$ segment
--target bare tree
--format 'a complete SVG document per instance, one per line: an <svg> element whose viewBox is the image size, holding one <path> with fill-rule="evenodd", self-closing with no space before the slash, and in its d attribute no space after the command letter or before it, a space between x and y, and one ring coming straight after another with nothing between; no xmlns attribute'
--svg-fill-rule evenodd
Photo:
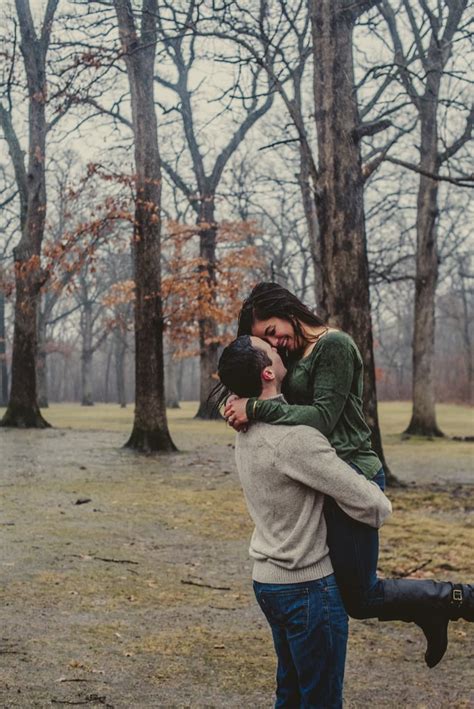
<svg viewBox="0 0 474 709"><path fill-rule="evenodd" d="M90 274L89 264L85 263L76 280L76 286L74 290L74 298L79 306L80 318L81 352L81 406L90 406L94 405L93 396L93 354L98 350L109 334L109 330L104 323L104 310L101 300L103 295L108 288L108 284L100 282Z"/></svg>
<svg viewBox="0 0 474 709"><path fill-rule="evenodd" d="M454 156L471 137L474 114L474 107L469 111L464 129L448 146L440 143L438 117L443 77L452 54L456 35L459 31L468 0L447 0L443 3L431 4L420 0L418 4L403 0L402 5L408 21L417 65L413 66L413 61L406 51L398 27L399 23L392 4L385 0L380 7L388 25L393 44L395 61L398 67L400 81L419 116L420 156L418 164L391 159L406 168L415 170L419 175L416 228L417 241L413 349L413 409L410 423L405 433L412 435L443 436L436 422L434 368L435 298L439 269L438 224L438 196L442 166ZM467 180L448 177L455 183L467 185Z"/></svg>
<svg viewBox="0 0 474 709"><path fill-rule="evenodd" d="M37 338L37 355L36 360L38 396L38 405L42 408L48 408L49 404L48 369L48 358L52 348L52 342L48 337L48 328L52 327L62 320L70 315L80 306L76 305L56 314L53 313L61 298L62 292L59 290L52 291L47 291L41 295L38 311ZM64 287L70 281L72 274L66 273L63 278L63 283Z"/></svg>
<svg viewBox="0 0 474 709"><path fill-rule="evenodd" d="M45 162L47 128L45 108L47 97L46 72L46 58L50 42L51 28L59 0L48 0L39 35L36 32L30 7L29 0L16 0L15 4L21 37L20 49L22 53L28 88L29 132L28 167L26 167L23 153L12 121L11 102L8 108L0 103L0 121L14 168L19 192L22 236L14 251L16 283L15 320L13 342L11 391L8 407L0 425L6 426L43 428L49 425L41 415L37 402L36 367L36 331L39 290L41 283L40 260L46 213L46 195Z"/></svg>
<svg viewBox="0 0 474 709"><path fill-rule="evenodd" d="M136 175L136 193L133 244L134 275L136 287L135 312L135 352L136 394L134 426L126 446L142 451L169 451L176 450L168 429L165 402L163 348L163 316L161 294L161 162L158 144L158 134L154 100L154 67L157 37L156 26L157 0L143 0L141 8L141 24L138 32L130 0L114 0L114 6L116 11L121 44L130 87Z"/></svg>
<svg viewBox="0 0 474 709"><path fill-rule="evenodd" d="M217 239L218 226L216 219L216 197L223 173L230 159L258 120L268 112L273 102L273 94L261 66L250 67L249 89L245 91L242 78L242 85L232 85L224 92L228 109L232 101L228 97L241 93L242 117L236 117L222 148L217 150L211 162L209 152L196 121L191 84L191 78L196 60L196 45L200 42L199 29L202 0L193 0L180 9L176 2L162 0L158 29L167 58L173 62L177 77L175 81L167 79L159 71L155 76L159 84L175 93L179 100L177 108L182 120L183 130L192 165L192 183L169 161L163 161L163 166L170 178L188 199L195 212L199 230L199 252L202 262L200 269L205 278L207 289L207 302L203 303L202 315L199 320L200 374L200 403L196 418L205 419L218 417L219 413L208 402L210 392L215 385L214 376L217 370L218 350L218 324L209 313L216 300ZM230 62L231 58L224 55L212 58ZM262 72L266 83L262 88ZM272 61L269 53L268 62Z"/></svg>

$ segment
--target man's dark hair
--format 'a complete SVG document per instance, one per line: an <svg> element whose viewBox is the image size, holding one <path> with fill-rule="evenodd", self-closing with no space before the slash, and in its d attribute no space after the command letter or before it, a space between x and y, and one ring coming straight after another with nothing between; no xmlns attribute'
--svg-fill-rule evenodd
<svg viewBox="0 0 474 709"><path fill-rule="evenodd" d="M221 403L230 392L242 397L258 397L262 391L261 373L266 367L271 365L272 361L264 351L252 345L250 336L243 335L231 342L222 352L218 365L218 376L227 391L220 396Z"/></svg>

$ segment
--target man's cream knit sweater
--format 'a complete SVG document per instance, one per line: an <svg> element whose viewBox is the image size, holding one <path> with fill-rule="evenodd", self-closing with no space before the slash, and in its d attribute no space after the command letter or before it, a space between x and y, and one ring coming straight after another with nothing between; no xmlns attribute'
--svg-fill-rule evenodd
<svg viewBox="0 0 474 709"><path fill-rule="evenodd" d="M391 512L391 504L376 484L359 475L338 457L326 438L318 431L307 426L274 425L258 422L251 425L246 433L236 434L236 462L246 501L255 526L250 545L250 555L254 558L253 580L265 583L297 583L321 578L332 573L332 567L328 552L323 504L325 494L334 498L342 509L353 518L376 528L380 527Z"/></svg>

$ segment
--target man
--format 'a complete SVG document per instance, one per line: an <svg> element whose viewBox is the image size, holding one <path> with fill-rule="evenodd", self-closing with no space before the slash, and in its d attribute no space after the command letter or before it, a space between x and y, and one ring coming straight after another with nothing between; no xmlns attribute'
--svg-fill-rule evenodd
<svg viewBox="0 0 474 709"><path fill-rule="evenodd" d="M271 627L278 663L277 674L276 707L335 709L342 706L342 693L348 626L347 616L336 584L326 542L326 526L323 513L324 494L330 495L352 518L379 528L391 511L391 504L378 487L356 473L338 457L324 436L315 429L305 426L276 426L256 421L246 433L236 434L236 463L247 504L255 526L250 545L250 555L254 559L253 579L256 598ZM218 372L221 383L236 395L263 399L281 397L281 385L287 371L276 349L257 337L241 336L222 352Z"/></svg>

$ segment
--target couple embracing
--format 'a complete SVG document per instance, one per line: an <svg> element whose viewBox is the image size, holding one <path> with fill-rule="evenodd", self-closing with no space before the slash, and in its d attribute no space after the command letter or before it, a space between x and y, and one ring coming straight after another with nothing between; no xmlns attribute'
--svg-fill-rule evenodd
<svg viewBox="0 0 474 709"><path fill-rule="evenodd" d="M425 662L433 668L446 652L448 622L461 618L474 621L474 585L409 579L382 579L377 576L378 530L392 510L384 492L384 471L370 443L370 431L362 412L363 363L356 345L347 334L327 326L294 295L274 282L257 284L240 311L238 337L222 352L217 373L224 388L219 401L226 401L224 416L237 431L236 462L247 505L255 526L250 545L255 596L271 628L277 659L276 708L334 709L341 707L349 617L413 622L423 630L427 643Z"/></svg>

